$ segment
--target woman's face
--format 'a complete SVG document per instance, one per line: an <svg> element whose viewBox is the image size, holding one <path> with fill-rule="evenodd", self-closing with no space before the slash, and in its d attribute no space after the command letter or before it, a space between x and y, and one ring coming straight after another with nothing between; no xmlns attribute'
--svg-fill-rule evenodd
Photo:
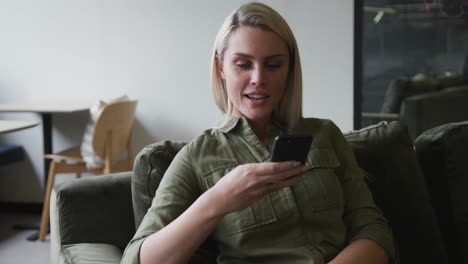
<svg viewBox="0 0 468 264"><path fill-rule="evenodd" d="M286 88L289 66L289 57L286 43L278 36L273 32L253 27L248 27L244 26L237 29L233 32L228 40L227 47L224 53L223 61L219 68L221 76L225 82L228 95L233 105L233 116L245 117L250 121L267 121L282 97Z"/></svg>

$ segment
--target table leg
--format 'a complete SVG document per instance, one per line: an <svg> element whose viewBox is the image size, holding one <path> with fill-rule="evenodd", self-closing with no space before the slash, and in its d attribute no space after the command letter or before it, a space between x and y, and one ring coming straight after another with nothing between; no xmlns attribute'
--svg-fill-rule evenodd
<svg viewBox="0 0 468 264"><path fill-rule="evenodd" d="M42 113L43 133L43 144L44 154L52 154L53 152L52 137L52 114L50 113ZM48 172L49 174L50 162L52 162L48 159L44 159L44 186L46 186L47 182Z"/></svg>
<svg viewBox="0 0 468 264"><path fill-rule="evenodd" d="M44 155L47 154L52 154L53 149L52 140L52 114L50 113L41 113L43 130L43 149ZM44 159L44 157L42 157L44 160L44 187L47 186L48 174L51 160L47 159ZM35 231L34 233L29 236L28 236L27 240L31 241L35 241L38 239L39 235L39 231Z"/></svg>

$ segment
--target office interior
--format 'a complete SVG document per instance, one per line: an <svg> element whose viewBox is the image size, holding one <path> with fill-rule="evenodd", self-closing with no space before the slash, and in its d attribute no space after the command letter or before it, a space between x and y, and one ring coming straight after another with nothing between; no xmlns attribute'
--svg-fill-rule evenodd
<svg viewBox="0 0 468 264"><path fill-rule="evenodd" d="M44 1L23 0L11 2L0 2L0 30L2 37L0 48L0 104L14 103L69 104L94 105L100 100L110 100L125 95L137 101L132 138L133 157L148 144L165 140L189 141L207 128L215 126L222 118L213 100L209 84L212 47L217 30L228 13L241 4L250 1L215 1L211 0L185 1L105 0L99 1ZM429 92L468 85L468 1L380 0L356 0L352 1L332 0L262 0L277 10L287 19L298 41L303 71L303 116L332 119L344 133L384 121L402 121L401 101L393 112L383 111L390 88L396 81L430 83ZM40 215L46 184L43 133L43 120L37 112L0 112L0 119L26 121L38 124L32 127L0 135L0 144L21 145L24 155L22 160L0 167L0 212L26 212ZM88 111L53 114L52 143L54 152L81 144L90 116ZM57 178L55 185L74 180L73 174ZM443 88L439 85L443 80L450 84Z"/></svg>

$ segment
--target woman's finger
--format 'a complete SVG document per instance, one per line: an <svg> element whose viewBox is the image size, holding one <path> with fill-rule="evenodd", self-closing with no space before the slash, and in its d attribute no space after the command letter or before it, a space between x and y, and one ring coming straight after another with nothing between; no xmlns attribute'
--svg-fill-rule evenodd
<svg viewBox="0 0 468 264"><path fill-rule="evenodd" d="M309 170L309 167L305 165L300 165L302 166L292 168L292 169L275 173L272 174L265 177L266 181L273 183L280 182L297 175L302 174L308 170Z"/></svg>
<svg viewBox="0 0 468 264"><path fill-rule="evenodd" d="M295 184L303 180L304 176L304 173L300 173L284 179L283 180L272 183L268 183L263 186L262 185L262 189L261 193L264 195L290 186Z"/></svg>
<svg viewBox="0 0 468 264"><path fill-rule="evenodd" d="M258 175L270 175L274 173L277 173L292 170L290 169L301 167L302 163L295 161L288 161L284 162L267 162L256 164L255 169L255 173Z"/></svg>

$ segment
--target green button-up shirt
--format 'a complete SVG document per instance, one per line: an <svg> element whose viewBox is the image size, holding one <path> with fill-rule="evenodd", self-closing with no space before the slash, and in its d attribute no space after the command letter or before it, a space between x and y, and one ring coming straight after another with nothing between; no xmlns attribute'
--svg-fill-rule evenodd
<svg viewBox="0 0 468 264"><path fill-rule="evenodd" d="M380 210L375 206L370 192L364 180L362 170L358 167L351 149L339 129L330 120L314 119L303 119L290 133L296 134L311 134L314 139L306 163L311 169L305 174L302 182L269 194L245 209L228 214L219 222L212 235L219 250L217 263L326 263L332 259L353 240L365 238L373 240L383 247L392 261L396 258L396 251L391 232ZM151 207L144 218L133 239L125 251L122 263L138 263L138 257L141 244L146 237L166 226L184 211L204 192L215 185L222 177L237 166L246 163L258 163L268 161L271 153L258 139L245 119L232 117L223 127L208 130L185 146L177 155L166 172L157 191ZM287 133L279 126L272 123L269 129L270 143L276 135Z"/></svg>

